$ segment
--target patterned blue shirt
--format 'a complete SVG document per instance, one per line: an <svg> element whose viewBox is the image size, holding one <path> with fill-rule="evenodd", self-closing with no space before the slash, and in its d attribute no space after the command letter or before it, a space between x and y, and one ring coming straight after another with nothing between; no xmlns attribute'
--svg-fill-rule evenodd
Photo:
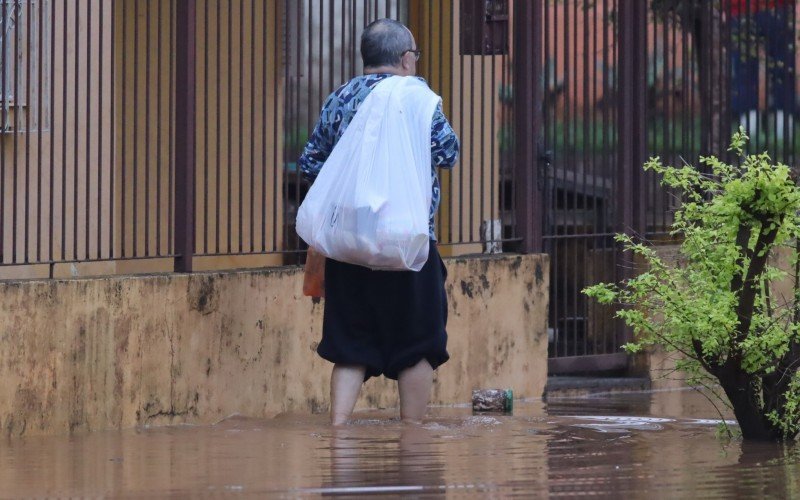
<svg viewBox="0 0 800 500"><path fill-rule="evenodd" d="M391 74L369 74L355 77L331 94L323 105L320 118L298 162L299 167L304 177L313 182L336 144L355 115L358 108L373 88ZM459 151L459 140L443 113L440 102L434 112L431 130L431 141L432 163L431 167L432 185L432 201L430 209L429 236L435 241L434 224L434 216L438 208L441 197L440 185L436 168L452 168L456 161Z"/></svg>

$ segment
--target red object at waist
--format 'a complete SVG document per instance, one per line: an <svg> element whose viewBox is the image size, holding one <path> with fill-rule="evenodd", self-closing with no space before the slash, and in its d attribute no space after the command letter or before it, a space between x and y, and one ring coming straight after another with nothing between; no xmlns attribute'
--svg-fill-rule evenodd
<svg viewBox="0 0 800 500"><path fill-rule="evenodd" d="M794 5L796 0L728 0L730 7L730 11L731 15L740 15L749 11L749 12L754 13L759 11L779 8L788 5Z"/></svg>

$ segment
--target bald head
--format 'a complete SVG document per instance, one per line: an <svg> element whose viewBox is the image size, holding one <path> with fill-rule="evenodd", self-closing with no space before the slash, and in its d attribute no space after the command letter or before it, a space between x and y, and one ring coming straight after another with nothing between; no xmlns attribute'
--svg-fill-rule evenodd
<svg viewBox="0 0 800 500"><path fill-rule="evenodd" d="M364 30L361 37L361 52L364 68L372 68L386 66L396 66L401 64L401 59L404 53L415 48L411 32L401 22L384 18L370 23Z"/></svg>

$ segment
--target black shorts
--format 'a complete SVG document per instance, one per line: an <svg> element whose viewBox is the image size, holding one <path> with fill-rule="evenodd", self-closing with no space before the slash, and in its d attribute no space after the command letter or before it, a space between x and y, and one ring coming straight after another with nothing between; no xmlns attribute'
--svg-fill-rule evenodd
<svg viewBox="0 0 800 500"><path fill-rule="evenodd" d="M449 359L446 347L447 298L444 286L446 269L437 251L435 242L431 241L428 260L420 271L374 271L365 267L343 263L330 259L326 260L325 279L325 303L322 340L317 350L321 357L334 363L366 366L366 378L382 375L396 380L400 372L425 358L435 369Z"/></svg>

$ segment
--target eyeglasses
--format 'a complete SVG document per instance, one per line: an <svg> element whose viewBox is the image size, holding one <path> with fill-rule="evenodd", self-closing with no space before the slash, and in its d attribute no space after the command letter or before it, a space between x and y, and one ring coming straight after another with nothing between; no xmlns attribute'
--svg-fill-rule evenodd
<svg viewBox="0 0 800 500"><path fill-rule="evenodd" d="M415 58L415 61L418 61L420 58L421 54L421 50L417 49L411 49L404 51L402 55L405 55L405 53L410 53L414 54Z"/></svg>

